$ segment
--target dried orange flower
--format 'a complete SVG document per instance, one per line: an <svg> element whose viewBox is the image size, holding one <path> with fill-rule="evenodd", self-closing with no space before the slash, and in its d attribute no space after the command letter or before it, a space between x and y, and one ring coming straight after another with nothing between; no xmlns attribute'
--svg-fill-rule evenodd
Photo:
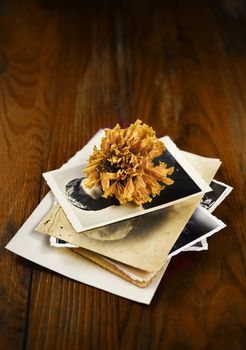
<svg viewBox="0 0 246 350"><path fill-rule="evenodd" d="M161 162L157 165L154 165L153 160L162 154L165 148L163 143L157 139L154 130L146 124L139 120L125 129L120 128L118 124L112 129L106 130L101 142L101 150L95 146L92 154L89 159L89 162L85 170L86 179L85 186L91 188L97 184L102 188L104 198L112 197L116 197L121 204L132 202L138 205L148 202L151 202L153 197L160 194L161 190L167 185L171 185L174 181L167 176L174 172L174 167L167 168L165 162Z"/></svg>

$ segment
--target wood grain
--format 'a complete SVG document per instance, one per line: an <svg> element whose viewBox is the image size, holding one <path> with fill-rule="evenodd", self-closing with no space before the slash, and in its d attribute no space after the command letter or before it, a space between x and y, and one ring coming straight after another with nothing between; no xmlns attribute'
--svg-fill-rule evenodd
<svg viewBox="0 0 246 350"><path fill-rule="evenodd" d="M0 348L7 349L226 349L243 349L246 342L245 226L246 160L246 101L245 97L246 77L246 5L243 0L171 1L106 1L6 0L0 2L0 175L0 216L1 226L0 270ZM169 134L182 149L221 159L223 164L217 178L234 186L233 194L216 211L216 215L228 224L227 228L209 240L209 252L187 253L173 259L150 306L141 305L73 281L30 263L4 250L5 246L48 190L41 176L41 172L57 168L83 146L99 128L112 127L119 121L125 127L138 117L152 125L159 135Z"/></svg>

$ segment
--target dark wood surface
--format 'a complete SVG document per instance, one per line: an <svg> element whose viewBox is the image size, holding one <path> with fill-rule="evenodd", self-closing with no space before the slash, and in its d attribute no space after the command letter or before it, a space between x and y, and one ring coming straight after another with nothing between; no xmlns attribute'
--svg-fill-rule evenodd
<svg viewBox="0 0 246 350"><path fill-rule="evenodd" d="M0 5L0 141L0 240L0 349L217 349L244 349L246 342L245 223L246 165L246 4L244 0L206 1L130 1L65 1L45 0L15 1L1 0ZM206 156L218 157L224 162L216 178L235 187L231 196L214 213L228 224L227 228L210 239L208 252L186 253L172 261L150 306L141 305L76 282L33 264L7 251L4 247L28 217L48 190L40 173L57 168L86 143L99 128L112 127L119 121L124 127L139 117L151 125L160 135L169 134L181 148Z"/></svg>

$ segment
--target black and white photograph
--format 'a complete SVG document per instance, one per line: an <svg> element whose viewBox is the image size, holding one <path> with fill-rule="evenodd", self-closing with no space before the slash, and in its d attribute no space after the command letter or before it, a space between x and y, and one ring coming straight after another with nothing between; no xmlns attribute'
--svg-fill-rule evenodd
<svg viewBox="0 0 246 350"><path fill-rule="evenodd" d="M120 206L118 202L115 198L106 199L101 197L101 193L99 188L85 189L83 170L87 164L82 164L78 166L61 169L42 174L63 209L76 232L80 232L109 224L170 206L192 197L198 196L211 190L208 185L186 159L170 138L166 136L160 140L164 142L166 149L163 155L155 159L156 164L163 160L167 165L167 167L174 167L174 171L170 178L175 182L171 185L166 187L161 191L160 195L155 197L150 203L146 203L140 206L129 203Z"/></svg>
<svg viewBox="0 0 246 350"><path fill-rule="evenodd" d="M50 236L49 240L50 244L50 246L58 248L74 248L78 247L76 246L56 237Z"/></svg>
<svg viewBox="0 0 246 350"><path fill-rule="evenodd" d="M195 211L186 225L179 237L175 243L168 256L170 258L178 254L183 251L189 247L193 246L198 243L205 238L209 237L222 229L226 226L222 221L218 219L213 215L205 209L199 205Z"/></svg>
<svg viewBox="0 0 246 350"><path fill-rule="evenodd" d="M218 206L232 190L233 188L230 186L224 183L220 182L216 180L213 180L210 184L212 191L208 192L204 195L200 204L206 209L210 212L213 212Z"/></svg>
<svg viewBox="0 0 246 350"><path fill-rule="evenodd" d="M183 250L185 251L184 252L194 251L198 251L199 253L199 251L208 250L208 243L206 238L205 238L200 241L199 241L193 245L189 246Z"/></svg>

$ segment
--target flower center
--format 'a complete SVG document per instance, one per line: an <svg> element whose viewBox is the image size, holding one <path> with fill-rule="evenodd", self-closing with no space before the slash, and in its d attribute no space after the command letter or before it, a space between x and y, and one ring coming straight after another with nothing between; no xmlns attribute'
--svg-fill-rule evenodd
<svg viewBox="0 0 246 350"><path fill-rule="evenodd" d="M139 161L141 157L139 154L134 154L131 152L129 147L123 147L123 148L119 150L116 145L112 145L110 149L110 153L107 158L105 166L107 172L118 173L122 179L126 177L128 173L132 173L136 168L139 164Z"/></svg>

